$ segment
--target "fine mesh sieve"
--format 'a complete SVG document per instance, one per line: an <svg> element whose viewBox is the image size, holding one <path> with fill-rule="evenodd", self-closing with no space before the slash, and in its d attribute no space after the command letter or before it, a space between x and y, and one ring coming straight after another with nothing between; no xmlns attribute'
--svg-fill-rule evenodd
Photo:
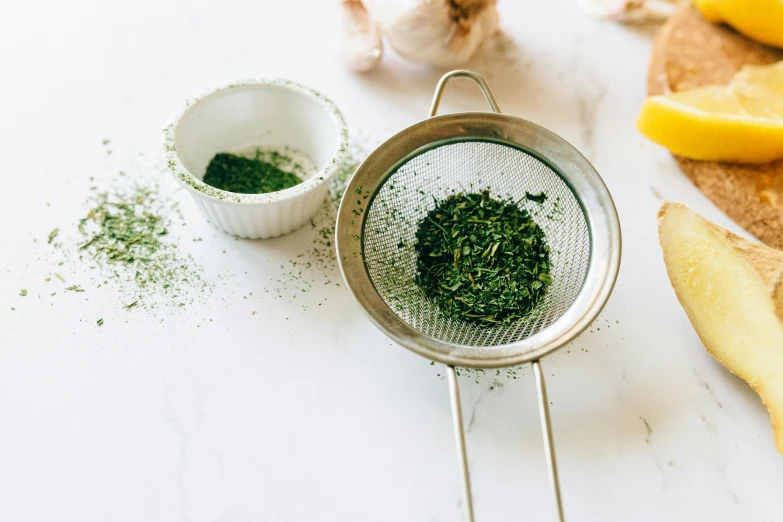
<svg viewBox="0 0 783 522"><path fill-rule="evenodd" d="M577 296L587 273L590 238L583 212L572 192L561 178L543 162L521 150L504 144L481 141L464 141L441 145L411 158L388 177L367 208L363 246L364 261L371 280L382 299L405 322L426 335L480 350L525 339L547 327L565 312ZM455 192L480 192L489 188L493 197L510 198L528 211L546 235L550 250L552 285L529 318L511 324L491 327L444 318L413 280L416 274L415 235L417 225L435 205L435 199L442 200ZM542 205L525 199L526 193L542 193L548 197Z"/></svg>
<svg viewBox="0 0 783 522"><path fill-rule="evenodd" d="M531 362L538 387L544 439L557 515L563 519L544 381L539 358L571 341L597 316L610 294L619 269L621 245L619 223L612 199L594 168L572 146L554 134L525 120L499 114L498 106L482 77L468 71L455 71L443 76L435 92L430 118L404 130L380 146L362 163L346 189L337 218L338 258L346 283L373 322L392 339L417 353L447 365L463 487L463 504L468 522L474 521L459 394L455 366L491 368ZM552 282L530 315L509 325L486 326L445 317L416 283L415 235L418 224L439 201L454 193L490 191L493 198L514 200L526 210L545 233L550 252ZM435 117L443 89L451 78L465 77L477 82L495 113L461 113ZM524 196L544 192L548 198L539 204Z"/></svg>

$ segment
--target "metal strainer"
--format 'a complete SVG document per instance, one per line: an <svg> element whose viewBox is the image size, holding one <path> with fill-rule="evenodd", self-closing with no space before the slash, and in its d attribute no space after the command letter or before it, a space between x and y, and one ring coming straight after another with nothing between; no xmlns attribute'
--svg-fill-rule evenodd
<svg viewBox="0 0 783 522"><path fill-rule="evenodd" d="M447 365L458 456L462 472L463 500L466 521L473 522L472 500L458 384L455 367L496 368L531 362L537 384L545 450L558 520L563 516L544 378L539 358L570 342L595 319L611 293L620 266L621 240L618 217L611 196L597 172L575 148L556 135L528 121L502 114L483 78L470 71L454 71L445 75L436 87L429 118L406 129L382 144L361 164L346 189L337 218L337 254L345 282L373 322L389 337L416 353ZM545 233L550 250L552 282L542 300L529 316L510 325L482 326L445 317L414 282L416 273L415 234L419 222L438 201L456 192L478 192L489 189L494 197L511 197L527 210ZM460 76L477 82L494 113L472 112L435 116L445 84ZM526 193L547 193L543 205L525 199Z"/></svg>

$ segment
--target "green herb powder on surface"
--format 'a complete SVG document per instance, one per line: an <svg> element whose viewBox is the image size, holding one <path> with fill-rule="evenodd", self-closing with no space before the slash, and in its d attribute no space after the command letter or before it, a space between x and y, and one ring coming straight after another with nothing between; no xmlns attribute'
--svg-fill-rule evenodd
<svg viewBox="0 0 783 522"><path fill-rule="evenodd" d="M452 195L438 203L419 224L416 234L416 246L418 275L416 281L447 317L489 325L497 323L509 324L530 314L545 293L547 285L551 282L549 250L544 233L528 213L513 202L492 199L488 190L480 194L473 193Z"/></svg>
<svg viewBox="0 0 783 522"><path fill-rule="evenodd" d="M295 175L280 168L291 163L291 158L276 152L262 156L260 149L252 158L226 153L217 153L210 162L204 175L203 182L216 188L234 193L247 194L261 194L279 191L298 185L303 180Z"/></svg>

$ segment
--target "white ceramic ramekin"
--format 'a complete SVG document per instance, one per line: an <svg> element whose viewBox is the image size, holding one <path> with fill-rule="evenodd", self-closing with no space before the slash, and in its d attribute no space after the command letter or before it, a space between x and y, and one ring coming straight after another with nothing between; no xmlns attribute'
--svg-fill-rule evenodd
<svg viewBox="0 0 783 522"><path fill-rule="evenodd" d="M279 236L298 229L308 221L319 208L327 195L329 182L342 164L347 149L348 133L343 116L332 102L317 91L289 81L272 80L268 81L243 81L211 90L204 95L189 102L164 130L164 150L169 168L176 178L191 194L209 221L226 233L244 238L267 238ZM318 170L299 185L280 191L266 194L240 194L224 191L205 184L202 180L208 164L216 153L246 150L251 147L291 148L306 153Z"/></svg>

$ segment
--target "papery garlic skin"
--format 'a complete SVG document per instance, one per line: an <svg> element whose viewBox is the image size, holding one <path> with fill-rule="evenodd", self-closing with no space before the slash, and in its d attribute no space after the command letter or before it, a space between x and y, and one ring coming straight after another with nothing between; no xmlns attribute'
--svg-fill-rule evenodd
<svg viewBox="0 0 783 522"><path fill-rule="evenodd" d="M660 22L665 20L677 10L678 5L684 2L681 0L580 0L579 6L586 14L599 19L628 23Z"/></svg>
<svg viewBox="0 0 783 522"><path fill-rule="evenodd" d="M497 26L496 0L364 0L364 4L373 20L377 23L393 48L403 57L411 61L425 63L445 68L455 67L466 63L476 52L487 38L493 33Z"/></svg>
<svg viewBox="0 0 783 522"><path fill-rule="evenodd" d="M379 29L376 24L372 21L361 0L342 0L340 4L341 32L340 51L343 59L349 69L355 72L368 72L374 69L382 59L383 46Z"/></svg>

